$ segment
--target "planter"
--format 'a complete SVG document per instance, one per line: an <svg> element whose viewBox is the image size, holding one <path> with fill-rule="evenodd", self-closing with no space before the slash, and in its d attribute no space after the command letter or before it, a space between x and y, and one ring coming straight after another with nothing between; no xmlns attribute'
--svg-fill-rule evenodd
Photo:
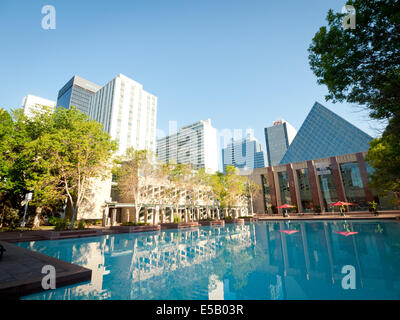
<svg viewBox="0 0 400 320"><path fill-rule="evenodd" d="M232 223L237 224L244 224L244 219L240 218L238 219L228 219L224 220L226 224Z"/></svg>
<svg viewBox="0 0 400 320"><path fill-rule="evenodd" d="M66 230L62 231L46 230L42 230L38 232L43 238L52 240L56 239L71 238L75 238L90 236L94 236L103 234L103 233L102 229L86 229L82 230Z"/></svg>
<svg viewBox="0 0 400 320"><path fill-rule="evenodd" d="M198 222L189 222L187 223L162 223L161 225L161 229L175 229L188 228L197 227L199 226Z"/></svg>
<svg viewBox="0 0 400 320"><path fill-rule="evenodd" d="M114 230L118 232L119 233L130 233L143 232L154 231L158 231L162 228L161 227L160 225L144 225L140 226L113 226L109 228L112 230Z"/></svg>
<svg viewBox="0 0 400 320"><path fill-rule="evenodd" d="M206 220L202 221L198 221L198 223L202 226L223 226L225 225L225 221L223 220L213 220L211 221Z"/></svg>
<svg viewBox="0 0 400 320"><path fill-rule="evenodd" d="M256 217L243 217L245 218L240 218L242 219L246 222L251 222L249 223L256 222L259 220L257 217Z"/></svg>

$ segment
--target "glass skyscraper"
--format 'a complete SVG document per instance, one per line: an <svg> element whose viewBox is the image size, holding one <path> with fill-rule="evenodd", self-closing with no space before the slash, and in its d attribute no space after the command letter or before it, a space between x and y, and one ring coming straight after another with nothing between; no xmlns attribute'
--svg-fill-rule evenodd
<svg viewBox="0 0 400 320"><path fill-rule="evenodd" d="M279 120L274 122L272 127L265 128L265 136L266 146L268 161L268 166L278 165L282 159L293 140L296 134L296 129L284 120Z"/></svg>
<svg viewBox="0 0 400 320"><path fill-rule="evenodd" d="M367 151L369 148L369 143L373 138L344 119L317 102L316 102L309 113L293 141L279 164L284 164L347 154Z"/></svg>
<svg viewBox="0 0 400 320"><path fill-rule="evenodd" d="M75 107L82 112L89 115L89 109L90 97L102 87L87 80L75 75L59 90L57 101L57 107L62 107L67 109L71 106Z"/></svg>
<svg viewBox="0 0 400 320"><path fill-rule="evenodd" d="M252 169L265 167L265 154L261 147L261 145L253 136L249 134L246 138L234 141L233 139L222 151L222 160L224 172L227 165L232 165L240 169Z"/></svg>

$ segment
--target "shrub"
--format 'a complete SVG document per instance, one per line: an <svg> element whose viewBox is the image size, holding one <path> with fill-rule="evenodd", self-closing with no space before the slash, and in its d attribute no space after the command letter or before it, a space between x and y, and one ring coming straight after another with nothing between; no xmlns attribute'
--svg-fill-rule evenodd
<svg viewBox="0 0 400 320"><path fill-rule="evenodd" d="M54 229L55 231L59 231L68 230L69 229L70 221L68 219L64 218L65 219L59 218L58 217L58 221L55 223L55 227Z"/></svg>
<svg viewBox="0 0 400 320"><path fill-rule="evenodd" d="M57 222L58 222L62 219L61 218L53 216L50 216L48 219L48 224L52 226L55 226Z"/></svg>
<svg viewBox="0 0 400 320"><path fill-rule="evenodd" d="M180 217L175 217L174 219L174 223L180 223L181 221Z"/></svg>
<svg viewBox="0 0 400 320"><path fill-rule="evenodd" d="M233 217L229 215L229 216L224 217L225 220L233 220Z"/></svg>
<svg viewBox="0 0 400 320"><path fill-rule="evenodd" d="M86 220L85 221L86 225L100 225L104 222L103 221L102 219L88 219Z"/></svg>
<svg viewBox="0 0 400 320"><path fill-rule="evenodd" d="M214 221L214 219L209 217L205 218L200 220L201 221Z"/></svg>
<svg viewBox="0 0 400 320"><path fill-rule="evenodd" d="M125 226L141 226L150 225L150 223L140 222L125 222L120 225Z"/></svg>
<svg viewBox="0 0 400 320"><path fill-rule="evenodd" d="M20 223L19 210L14 208L8 208L8 207L3 209L4 220L3 221L4 226L7 227L7 230L13 230L17 229L20 225Z"/></svg>
<svg viewBox="0 0 400 320"><path fill-rule="evenodd" d="M317 205L315 206L314 207L314 212L317 213L321 213L321 207Z"/></svg>
<svg viewBox="0 0 400 320"><path fill-rule="evenodd" d="M78 225L78 230L84 230L86 226L85 220L79 220Z"/></svg>

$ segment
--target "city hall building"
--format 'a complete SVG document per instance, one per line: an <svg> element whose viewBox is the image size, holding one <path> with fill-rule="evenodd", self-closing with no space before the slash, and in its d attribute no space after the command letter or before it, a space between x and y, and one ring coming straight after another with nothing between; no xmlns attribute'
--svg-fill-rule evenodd
<svg viewBox="0 0 400 320"><path fill-rule="evenodd" d="M261 191L254 201L254 212L259 213L282 213L281 209L275 209L284 204L296 205L298 212L330 212L336 208L327 205L340 201L354 203L356 206L349 206L349 210L358 211L368 210L368 201L379 201L373 191L368 188L368 174L372 173L372 169L365 161L366 152L356 153L298 162L256 169L248 176L261 187Z"/></svg>
<svg viewBox="0 0 400 320"><path fill-rule="evenodd" d="M363 211L368 210L368 202L376 201L379 205L379 209L395 209L388 196L380 199L368 187L369 175L373 173L373 168L366 163L365 157L369 148L369 143L373 138L338 115L316 101L279 164L253 170L248 176L260 186L262 191L255 201L253 210L257 213L283 213L278 207L285 204L296 206L298 212L331 212L340 209L328 205L340 201L355 204L347 208L351 211Z"/></svg>

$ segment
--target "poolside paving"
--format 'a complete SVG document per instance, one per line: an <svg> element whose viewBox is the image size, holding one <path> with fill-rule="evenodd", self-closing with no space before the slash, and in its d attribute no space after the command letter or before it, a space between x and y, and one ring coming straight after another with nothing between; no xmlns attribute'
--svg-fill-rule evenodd
<svg viewBox="0 0 400 320"><path fill-rule="evenodd" d="M342 215L336 213L334 214L330 213L318 214L289 214L289 217L284 217L280 214L267 215L265 214L256 214L255 216L260 220L272 220L270 221L279 220L357 220L370 219L374 220L379 219L400 219L400 211L390 211L392 212L387 212L376 215L366 212L354 212L346 213L345 216L340 216Z"/></svg>
<svg viewBox="0 0 400 320"><path fill-rule="evenodd" d="M48 265L54 266L56 273L56 288L64 286L91 280L92 270L79 266L33 251L2 241L0 243L6 250L0 262L0 299L16 299L22 296L37 292L43 291L42 284L42 279L47 274L42 274L42 270L43 266Z"/></svg>

